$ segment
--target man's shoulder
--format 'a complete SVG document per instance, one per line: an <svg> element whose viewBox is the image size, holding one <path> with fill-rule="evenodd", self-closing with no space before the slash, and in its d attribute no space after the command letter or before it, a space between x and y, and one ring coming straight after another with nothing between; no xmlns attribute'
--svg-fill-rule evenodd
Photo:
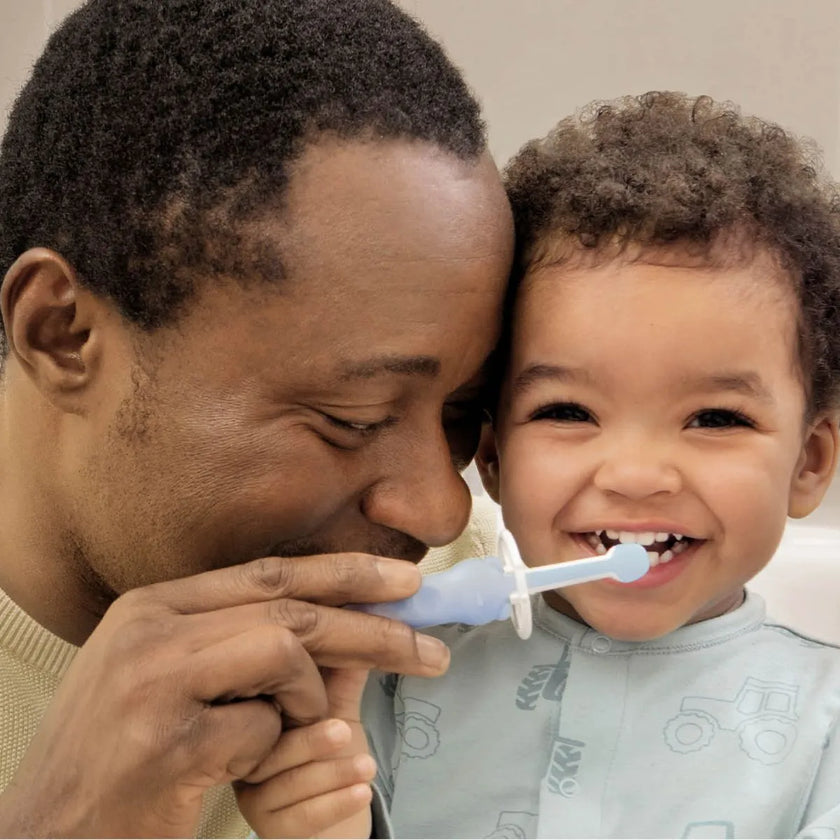
<svg viewBox="0 0 840 840"><path fill-rule="evenodd" d="M420 570L425 574L443 571L460 561L468 558L492 555L496 552L499 512L498 506L486 495L473 496L470 518L464 531L451 544L431 549L419 565Z"/></svg>

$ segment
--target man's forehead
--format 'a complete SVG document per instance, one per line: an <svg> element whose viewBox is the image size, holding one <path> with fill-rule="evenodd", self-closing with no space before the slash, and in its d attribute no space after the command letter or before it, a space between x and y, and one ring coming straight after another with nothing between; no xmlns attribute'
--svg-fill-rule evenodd
<svg viewBox="0 0 840 840"><path fill-rule="evenodd" d="M304 253L328 240L352 248L370 245L369 230L375 227L377 250L403 252L412 239L422 240L425 233L441 240L441 246L463 242L463 227L471 228L469 238L497 252L506 247L511 224L507 201L497 171L489 159L463 160L429 143L400 140L377 141L325 140L308 146L291 171L285 195L282 214L289 246ZM401 226L409 223L416 237L407 237Z"/></svg>

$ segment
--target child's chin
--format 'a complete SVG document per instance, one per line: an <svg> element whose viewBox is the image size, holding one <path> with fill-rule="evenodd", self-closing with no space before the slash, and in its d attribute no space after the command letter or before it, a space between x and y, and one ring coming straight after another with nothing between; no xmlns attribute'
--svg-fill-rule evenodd
<svg viewBox="0 0 840 840"><path fill-rule="evenodd" d="M637 604L622 604L608 598L605 602L602 598L588 596L578 597L565 597L556 591L543 594L546 602L554 609L577 620L603 635L619 641L636 642L652 641L667 635L687 623L681 615L669 614L665 611L660 612Z"/></svg>

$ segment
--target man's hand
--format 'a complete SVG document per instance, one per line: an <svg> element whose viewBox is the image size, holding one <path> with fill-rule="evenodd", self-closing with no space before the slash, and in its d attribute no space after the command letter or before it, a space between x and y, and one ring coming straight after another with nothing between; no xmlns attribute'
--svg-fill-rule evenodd
<svg viewBox="0 0 840 840"><path fill-rule="evenodd" d="M194 833L204 792L212 786L248 777L273 750L288 720L305 726L328 716L329 703L319 668L373 668L425 676L437 676L448 667L448 650L437 640L416 633L402 623L336 607L346 603L394 600L413 595L422 580L416 568L405 562L355 554L294 558L266 558L239 566L134 590L117 599L81 650L62 682L11 784L0 798L0 836L189 836Z"/></svg>

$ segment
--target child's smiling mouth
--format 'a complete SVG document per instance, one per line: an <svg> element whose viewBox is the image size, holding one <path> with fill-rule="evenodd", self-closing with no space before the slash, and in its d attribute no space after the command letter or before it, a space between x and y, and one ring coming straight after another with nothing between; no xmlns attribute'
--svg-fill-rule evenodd
<svg viewBox="0 0 840 840"><path fill-rule="evenodd" d="M648 531L644 532L621 531L609 529L601 529L591 532L584 532L579 535L600 555L604 554L613 546L624 543L637 543L643 545L647 551L651 567L669 562L687 549L698 540L678 533Z"/></svg>

